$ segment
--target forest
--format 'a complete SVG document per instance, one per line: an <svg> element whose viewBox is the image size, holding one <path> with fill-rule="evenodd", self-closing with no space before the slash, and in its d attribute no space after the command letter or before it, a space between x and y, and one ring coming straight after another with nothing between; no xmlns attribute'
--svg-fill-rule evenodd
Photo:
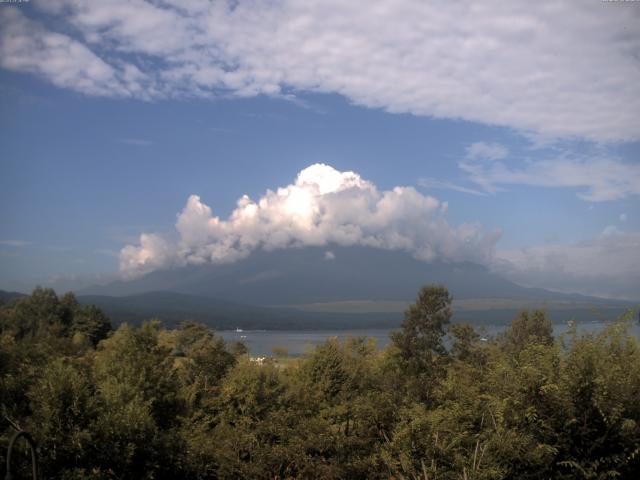
<svg viewBox="0 0 640 480"><path fill-rule="evenodd" d="M37 443L42 478L69 479L462 479L571 479L640 478L640 351L638 339L629 333L631 311L596 334L578 333L575 328L555 339L550 322L543 311L521 311L501 336L482 340L471 325L450 322L452 298L444 286L429 285L422 288L386 347L382 349L366 338L330 339L305 355L293 358L280 355L258 364L241 344L227 344L207 326L186 320L177 329L168 329L153 318L138 325L123 324L114 329L109 318L97 307L80 305L71 292L59 297L53 290L38 288L29 296L12 300L0 307L0 460L4 469L8 440L20 429L29 432ZM19 443L11 461L14 478L30 478L27 444Z"/></svg>

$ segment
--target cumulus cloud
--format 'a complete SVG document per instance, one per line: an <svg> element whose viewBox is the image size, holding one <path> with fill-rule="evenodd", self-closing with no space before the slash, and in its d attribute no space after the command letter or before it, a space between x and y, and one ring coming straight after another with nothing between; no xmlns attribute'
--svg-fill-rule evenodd
<svg viewBox="0 0 640 480"><path fill-rule="evenodd" d="M470 181L478 185L486 192L494 193L502 189L506 185L523 185L545 187L562 187L579 189L578 196L584 200L594 202L615 200L640 194L640 164L625 162L618 158L595 154L581 155L561 154L551 157L533 160L516 161L512 158L501 161L509 155L507 149L497 144L474 144L467 149L466 157L458 166L464 171Z"/></svg>
<svg viewBox="0 0 640 480"><path fill-rule="evenodd" d="M560 244L539 246L531 248L512 250L497 251L492 264L497 272L516 282L524 285L568 292L579 292L585 294L640 300L640 233L625 233L612 226L606 228L600 235L590 240L572 244Z"/></svg>
<svg viewBox="0 0 640 480"><path fill-rule="evenodd" d="M171 264L174 260L175 255L174 246L157 234L150 234L142 233L139 238L139 245L135 246L129 245L124 247L120 252L119 259L120 271L126 275L131 277L165 267Z"/></svg>
<svg viewBox="0 0 640 480"><path fill-rule="evenodd" d="M423 195L411 187L399 186L387 191L381 191L373 184L352 171L341 172L325 164L315 164L301 171L293 183L275 190L268 190L257 202L245 195L238 200L237 206L226 220L214 215L212 209L196 195L191 195L176 222L177 240L171 240L158 235L145 233L141 235L139 244L126 246L120 253L120 270L125 277L133 277L161 268L193 264L232 262L245 257L257 249L271 250L291 247L337 245L359 245L407 251L420 260L469 261L487 263L501 232L487 232L478 224L463 224L454 228L445 219L443 205L435 198Z"/></svg>
<svg viewBox="0 0 640 480"><path fill-rule="evenodd" d="M25 20L10 7L1 19L3 33L2 66L9 69L40 73L57 85L93 95L132 95L143 98L186 96L252 96L261 94L293 98L300 91L339 93L358 105L440 118L460 119L507 127L548 137L579 137L603 141L640 139L637 117L640 107L639 57L640 43L640 10L634 6L597 2L530 2L526 1L426 2L418 0L337 2L329 0L291 1L183 1L51 0L37 3L47 23L74 33L74 38Z"/></svg>

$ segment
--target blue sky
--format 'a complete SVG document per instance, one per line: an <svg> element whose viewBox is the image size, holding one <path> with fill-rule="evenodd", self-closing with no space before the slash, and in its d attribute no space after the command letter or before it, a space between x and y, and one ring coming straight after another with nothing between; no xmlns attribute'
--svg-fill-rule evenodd
<svg viewBox="0 0 640 480"><path fill-rule="evenodd" d="M440 3L402 2L378 15L388 19L381 30L375 7L352 24L339 21L357 13L348 7L322 2L301 4L257 2L226 6L224 2L88 2L67 0L0 6L0 164L0 288L28 290L38 283L71 287L117 277L131 259L141 272L199 261L215 261L226 238L243 238L249 250L268 244L273 233L256 224L251 232L230 222L219 231L211 227L210 218L227 219L244 193L257 202L269 190L298 185L296 175L313 164L327 164L338 172L352 171L377 189L363 194L373 204L397 186L414 188L419 196L393 210L397 214L355 242L381 241L382 248L403 248L426 260L476 260L522 284L636 299L640 297L640 106L639 5L623 9L603 5L567 8L559 4L504 12L497 3L468 16ZM333 237L308 235L295 228L278 248L306 242L330 242ZM212 213L193 221L186 200L198 194L197 208L211 207ZM162 243L162 254L140 245L140 233L154 234ZM417 20L415 35L404 37L401 21L410 32L417 12L430 18L427 28ZM407 236L401 243L388 240L394 227ZM599 32L592 41L580 36L596 23ZM430 222L417 223L407 209L424 213ZM262 209L270 223L282 210ZM344 197L346 210L364 196ZM176 215L181 212L186 228L176 230ZM438 200L437 207L420 204L428 196ZM474 225L471 237L459 226ZM421 254L423 243L429 244L429 254ZM433 21L433 7L443 17Z"/></svg>

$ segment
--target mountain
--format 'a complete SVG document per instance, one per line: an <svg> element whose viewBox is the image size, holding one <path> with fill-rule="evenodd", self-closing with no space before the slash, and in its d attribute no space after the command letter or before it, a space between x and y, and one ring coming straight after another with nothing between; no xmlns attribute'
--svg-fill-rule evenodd
<svg viewBox="0 0 640 480"><path fill-rule="evenodd" d="M261 307L246 305L205 297L169 292L147 292L147 293L121 297L115 297L99 295L81 295L77 297L80 303L97 305L117 324L125 322L138 323L146 319L157 318L161 320L168 326L174 326L186 319L202 322L219 330L240 328L245 329L327 329L354 328L392 328L399 324L401 317L400 313L345 313L305 312L294 309Z"/></svg>
<svg viewBox="0 0 640 480"><path fill-rule="evenodd" d="M578 295L571 295L520 286L503 278L484 267L468 262L456 264L444 263L428 263L417 260L405 252L362 247L337 247L325 248L305 247L267 252L258 250L246 258L230 264L192 266L153 272L133 281L120 281L81 290L79 294L91 294L121 296L157 291L167 291L215 298L252 305L291 305L361 300L374 301L407 301L413 299L420 287L428 283L440 283L447 286L455 299L461 300L494 298L505 299L584 302L595 300L600 303L617 303L613 301Z"/></svg>
<svg viewBox="0 0 640 480"><path fill-rule="evenodd" d="M429 283L446 284L454 298L454 320L478 323L507 323L521 308L545 308L553 321L565 321L571 318L582 320L613 319L629 308L637 308L631 303L522 287L491 272L484 267L470 263L449 264L420 262L404 252L361 247L306 248L270 251L259 251L242 260L230 264L193 266L153 272L135 280L115 282L78 291L80 302L97 304L117 322L159 317L171 324L187 318L204 322L218 328L356 328L393 327L399 325L404 309L415 297L420 287Z"/></svg>
<svg viewBox="0 0 640 480"><path fill-rule="evenodd" d="M0 304L7 303L16 298L20 298L26 296L25 294L18 292L16 292L0 290Z"/></svg>
<svg viewBox="0 0 640 480"><path fill-rule="evenodd" d="M327 304L311 304L308 309L301 306L294 308L280 308L245 305L211 298L171 292L149 292L142 294L116 297L99 295L78 295L79 303L96 305L108 314L115 325L125 322L137 324L147 319L158 318L166 325L172 327L187 319L204 323L218 330L241 328L247 330L265 329L274 330L288 329L299 330L397 328L402 320L402 312L406 305L395 304L395 309L385 309L363 312L340 309L312 308ZM521 307L498 305L494 308L469 307L465 305L457 307L454 301L454 321L478 324L508 324ZM558 307L553 304L554 308L547 309L552 322L564 322L573 318L584 320L613 320L627 309L622 305L601 307L595 316L588 305L570 304Z"/></svg>

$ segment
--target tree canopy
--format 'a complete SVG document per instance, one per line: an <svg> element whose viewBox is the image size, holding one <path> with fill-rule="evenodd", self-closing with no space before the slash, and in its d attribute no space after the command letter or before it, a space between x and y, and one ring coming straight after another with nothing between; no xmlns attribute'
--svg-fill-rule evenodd
<svg viewBox="0 0 640 480"><path fill-rule="evenodd" d="M471 325L451 323L451 297L444 286L424 286L388 347L380 350L370 339L354 337L342 342L332 338L300 358L278 355L261 363L253 361L244 345L228 345L207 326L187 321L175 330L165 329L158 320L149 320L138 326L123 324L114 330L108 318L98 308L79 305L72 293L59 297L52 290L36 289L32 295L0 306L0 441L4 447L16 429L28 430L38 442L44 478L79 479L440 479L574 479L637 478L640 473L640 344L628 331L630 314L595 334L578 334L575 329L561 338L554 338L552 326L543 311L521 312L501 336L484 342ZM14 474L24 473L28 465L20 451L14 459ZM6 464L2 448L0 464Z"/></svg>

